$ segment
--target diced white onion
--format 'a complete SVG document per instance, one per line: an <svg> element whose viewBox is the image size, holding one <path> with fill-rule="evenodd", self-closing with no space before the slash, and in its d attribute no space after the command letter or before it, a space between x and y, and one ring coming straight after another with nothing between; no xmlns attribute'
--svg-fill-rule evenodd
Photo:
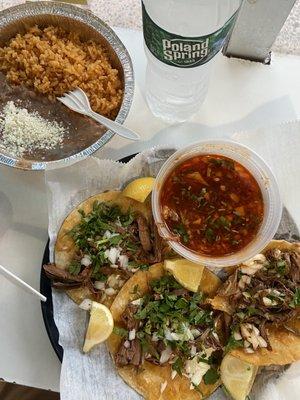
<svg viewBox="0 0 300 400"><path fill-rule="evenodd" d="M88 299L84 299L80 304L79 307L84 310L86 311L90 311L92 306L92 300Z"/></svg>
<svg viewBox="0 0 300 400"><path fill-rule="evenodd" d="M112 296L112 295L116 294L116 290L112 288L108 288L104 290L106 291L105 292L108 296Z"/></svg>
<svg viewBox="0 0 300 400"><path fill-rule="evenodd" d="M91 260L89 256L88 255L84 255L84 256L81 260L81 265L86 266L84 267L89 267L87 266L91 265Z"/></svg>
<svg viewBox="0 0 300 400"><path fill-rule="evenodd" d="M160 364L164 364L165 363L170 359L172 352L172 350L170 346L167 346L166 349L161 352L160 361L159 359Z"/></svg>
<svg viewBox="0 0 300 400"><path fill-rule="evenodd" d="M128 338L130 341L135 339L136 335L136 331L137 330L133 329L129 331Z"/></svg>
<svg viewBox="0 0 300 400"><path fill-rule="evenodd" d="M161 384L160 393L163 393L167 386L167 383L169 382L165 381L162 383Z"/></svg>
<svg viewBox="0 0 300 400"><path fill-rule="evenodd" d="M196 338L200 336L201 332L197 329L192 329L191 332L194 338Z"/></svg>
<svg viewBox="0 0 300 400"><path fill-rule="evenodd" d="M121 268L126 269L128 266L128 262L129 260L127 255L119 255L118 260Z"/></svg>
<svg viewBox="0 0 300 400"><path fill-rule="evenodd" d="M185 366L185 371L188 377L195 386L199 385L203 377L210 368L209 364L208 363L198 362L197 357L196 355L195 357L191 359L186 361Z"/></svg>
<svg viewBox="0 0 300 400"><path fill-rule="evenodd" d="M138 299L132 301L131 304L136 305L141 305L142 301L142 298L138 298Z"/></svg>
<svg viewBox="0 0 300 400"><path fill-rule="evenodd" d="M111 236L111 232L107 230L106 230L103 236L104 239L109 239Z"/></svg>
<svg viewBox="0 0 300 400"><path fill-rule="evenodd" d="M106 250L104 254L106 258L108 258L111 263L112 264L116 264L116 262L120 254L120 249L119 249L115 247L111 247L111 248Z"/></svg>
<svg viewBox="0 0 300 400"><path fill-rule="evenodd" d="M176 370L172 370L171 373L171 379L174 380L175 376L176 378L177 372Z"/></svg>
<svg viewBox="0 0 300 400"><path fill-rule="evenodd" d="M107 283L109 287L114 288L118 286L119 278L120 280L120 275L117 275L113 274L109 276L107 280Z"/></svg>
<svg viewBox="0 0 300 400"><path fill-rule="evenodd" d="M129 340L126 340L123 345L124 345L125 348L129 348L130 347L130 343Z"/></svg>
<svg viewBox="0 0 300 400"><path fill-rule="evenodd" d="M197 352L196 346L192 345L190 351L191 356L195 356Z"/></svg>
<svg viewBox="0 0 300 400"><path fill-rule="evenodd" d="M99 281L95 281L93 285L96 289L100 290L104 290L105 288L105 282Z"/></svg>
<svg viewBox="0 0 300 400"><path fill-rule="evenodd" d="M238 340L242 340L242 337L240 333L236 331L235 331L233 335L234 339L238 341Z"/></svg>

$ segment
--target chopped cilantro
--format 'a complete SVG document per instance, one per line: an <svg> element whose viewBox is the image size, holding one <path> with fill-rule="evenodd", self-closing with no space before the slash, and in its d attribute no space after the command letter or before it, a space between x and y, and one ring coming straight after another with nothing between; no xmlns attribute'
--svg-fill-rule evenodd
<svg viewBox="0 0 300 400"><path fill-rule="evenodd" d="M121 327L115 326L114 325L113 332L113 333L119 336L123 337L127 337L128 333L129 332L125 329Z"/></svg>
<svg viewBox="0 0 300 400"><path fill-rule="evenodd" d="M183 241L183 243L188 243L189 241L189 236L185 227L182 223L180 224L179 224L172 230L177 234L178 234Z"/></svg>
<svg viewBox="0 0 300 400"><path fill-rule="evenodd" d="M68 268L69 273L73 275L78 275L81 269L81 265L79 261L75 261L75 260L71 262Z"/></svg>
<svg viewBox="0 0 300 400"><path fill-rule="evenodd" d="M106 282L106 281L108 277L108 276L103 274L100 272L93 272L92 277L93 278L97 281Z"/></svg>
<svg viewBox="0 0 300 400"><path fill-rule="evenodd" d="M138 266L140 270L144 271L149 269L149 264L142 264L138 265Z"/></svg>
<svg viewBox="0 0 300 400"><path fill-rule="evenodd" d="M209 161L212 164L217 167L221 167L233 170L235 169L234 166L234 161L229 159L224 159L210 158Z"/></svg>
<svg viewBox="0 0 300 400"><path fill-rule="evenodd" d="M172 365L172 370L174 370L179 374L177 375L182 376L183 367L184 367L182 359L179 357L177 357L177 358L173 364Z"/></svg>
<svg viewBox="0 0 300 400"><path fill-rule="evenodd" d="M210 244L214 242L216 238L216 236L214 230L211 228L207 228L205 231L205 237L206 239Z"/></svg>
<svg viewBox="0 0 300 400"><path fill-rule="evenodd" d="M180 299L176 301L175 306L176 309L185 309L188 305L188 303L184 298L180 298Z"/></svg>
<svg viewBox="0 0 300 400"><path fill-rule="evenodd" d="M280 275L284 275L286 271L286 262L283 260L278 260L276 264L277 270Z"/></svg>
<svg viewBox="0 0 300 400"><path fill-rule="evenodd" d="M213 368L210 368L206 373L203 378L205 384L207 385L216 383L219 378L219 374L217 370Z"/></svg>
<svg viewBox="0 0 300 400"><path fill-rule="evenodd" d="M292 308L293 307L297 307L300 306L300 288L296 288L295 295L294 293L293 299L291 303Z"/></svg>

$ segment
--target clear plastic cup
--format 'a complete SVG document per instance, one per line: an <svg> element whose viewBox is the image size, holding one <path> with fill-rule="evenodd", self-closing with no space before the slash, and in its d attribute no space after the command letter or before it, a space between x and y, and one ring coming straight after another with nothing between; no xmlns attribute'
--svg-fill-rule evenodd
<svg viewBox="0 0 300 400"><path fill-rule="evenodd" d="M269 242L274 236L278 228L281 219L282 209L282 204L277 181L270 168L258 154L249 148L236 142L216 139L197 142L175 152L164 164L157 175L152 194L152 208L155 222L158 228L159 234L168 241L173 250L183 257L196 263L200 263L210 267L225 267L239 264L259 253ZM208 154L223 155L236 161L242 165L251 173L258 183L262 193L264 205L264 217L259 230L255 238L247 246L235 253L229 255L217 257L211 257L197 253L187 248L178 242L170 240L170 233L162 217L160 202L160 191L165 180L173 169L184 161L201 154Z"/></svg>

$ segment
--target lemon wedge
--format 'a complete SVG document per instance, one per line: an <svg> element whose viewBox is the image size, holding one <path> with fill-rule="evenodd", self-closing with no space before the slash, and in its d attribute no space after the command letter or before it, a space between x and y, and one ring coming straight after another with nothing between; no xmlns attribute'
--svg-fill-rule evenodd
<svg viewBox="0 0 300 400"><path fill-rule="evenodd" d="M154 184L155 179L152 177L142 177L144 178L140 178L136 179L128 184L122 192L123 196L129 197L140 202L144 202L148 196L151 192Z"/></svg>
<svg viewBox="0 0 300 400"><path fill-rule="evenodd" d="M175 259L173 260L165 260L164 265L165 269L170 272L179 283L185 288L193 292L197 292L203 275L204 266L192 262L185 259Z"/></svg>
<svg viewBox="0 0 300 400"><path fill-rule="evenodd" d="M221 373L221 379L226 389L234 400L245 400L250 392L257 373L258 367L249 363L243 361L229 354L228 354L223 358L220 369Z"/></svg>
<svg viewBox="0 0 300 400"><path fill-rule="evenodd" d="M110 336L113 330L114 324L113 318L111 313L109 309L104 305L94 301L92 301L91 304L90 314L90 318L86 334L83 350L86 353L90 351L94 346L103 342Z"/></svg>

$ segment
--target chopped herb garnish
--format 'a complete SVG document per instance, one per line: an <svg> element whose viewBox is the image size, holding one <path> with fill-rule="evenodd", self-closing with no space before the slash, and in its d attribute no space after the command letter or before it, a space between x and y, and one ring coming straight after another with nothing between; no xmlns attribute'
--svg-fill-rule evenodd
<svg viewBox="0 0 300 400"><path fill-rule="evenodd" d="M128 330L125 329L121 327L115 326L114 325L113 332L113 333L119 336L123 337L127 337L128 333Z"/></svg>
<svg viewBox="0 0 300 400"><path fill-rule="evenodd" d="M175 233L179 235L182 240L185 244L189 242L189 236L185 227L182 223L180 224L178 224L173 230Z"/></svg>
<svg viewBox="0 0 300 400"><path fill-rule="evenodd" d="M73 275L78 275L80 273L81 269L81 265L79 261L75 261L75 260L71 262L68 268L69 273Z"/></svg>
<svg viewBox="0 0 300 400"><path fill-rule="evenodd" d="M296 307L300 306L300 288L296 288L296 289L293 299L291 303L292 307Z"/></svg>
<svg viewBox="0 0 300 400"><path fill-rule="evenodd" d="M215 233L212 228L207 228L205 231L205 236L206 240L210 243L213 243L215 241L216 237Z"/></svg>
<svg viewBox="0 0 300 400"><path fill-rule="evenodd" d="M286 271L286 262L283 260L278 260L276 264L277 270L280 275L284 275Z"/></svg>
<svg viewBox="0 0 300 400"><path fill-rule="evenodd" d="M210 368L206 373L203 378L206 385L213 384L217 382L219 378L219 374L217 370L213 368Z"/></svg>
<svg viewBox="0 0 300 400"><path fill-rule="evenodd" d="M183 367L184 367L182 359L179 356L174 363L172 365L172 370L174 370L179 374L177 375L182 376Z"/></svg>

